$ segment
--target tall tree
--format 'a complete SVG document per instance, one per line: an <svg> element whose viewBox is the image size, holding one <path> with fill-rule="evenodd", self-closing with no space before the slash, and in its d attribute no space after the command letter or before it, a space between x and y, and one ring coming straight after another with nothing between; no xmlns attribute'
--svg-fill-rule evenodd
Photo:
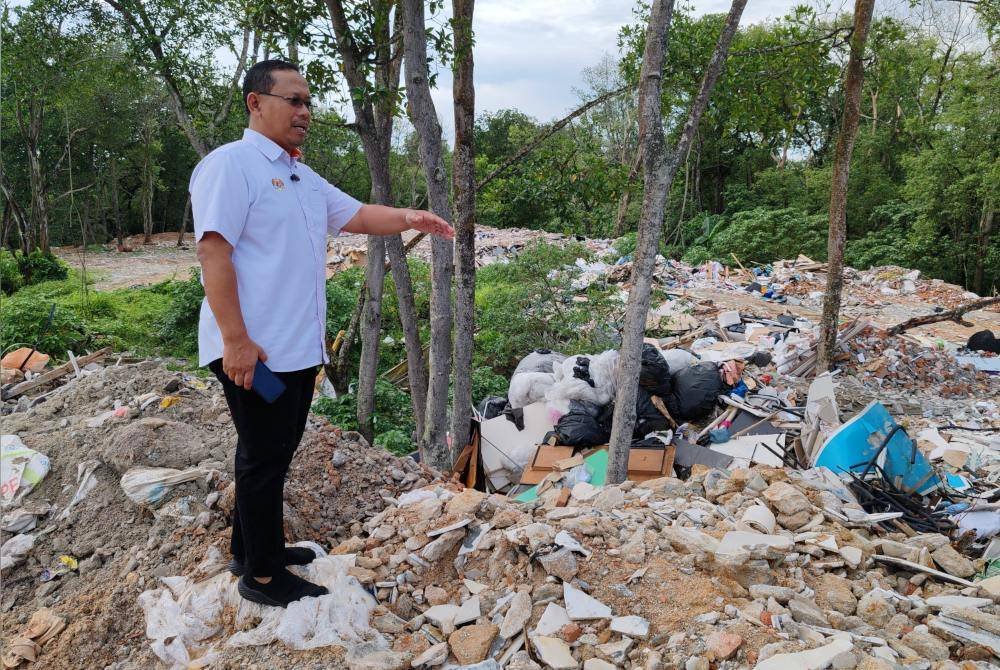
<svg viewBox="0 0 1000 670"><path fill-rule="evenodd" d="M619 483L627 476L628 456L636 419L635 412L642 343L650 299L651 281L661 233L667 195L681 162L686 154L715 85L723 70L731 43L747 0L734 0L704 74L701 84L675 146L668 154L665 149L661 107L661 84L668 29L673 9L673 0L655 0L650 15L640 77L639 104L640 141L645 182L632 278L633 287L629 295L620 357L611 437L609 442L610 458L608 473L610 482Z"/></svg>
<svg viewBox="0 0 1000 670"><path fill-rule="evenodd" d="M343 74L352 93L351 98L355 119L354 124L362 143L371 178L373 203L393 205L390 171L390 159L393 121L398 109L402 53L399 37L402 19L401 12L392 13L394 3L388 0L377 0L348 8L342 0L326 0ZM386 253L391 263L406 347L410 390L418 430L422 429L423 412L425 408L426 370L417 326L412 284L400 235L384 237L369 236L365 288L367 292L361 324L362 347L357 398L357 415L362 434L370 441L374 438L373 412L381 323L381 305ZM360 25L364 31L360 40L356 28Z"/></svg>
<svg viewBox="0 0 1000 670"><path fill-rule="evenodd" d="M447 407L452 356L452 315L451 286L454 270L452 242L435 237L432 241L432 289L430 309L431 327L429 357L429 383L424 424L419 447L431 466L441 469L450 468L447 440ZM423 0L402 0L404 59L409 115L419 138L419 156L426 178L430 209L444 219L451 220L447 179L442 153L441 131L430 90Z"/></svg>
<svg viewBox="0 0 1000 670"><path fill-rule="evenodd" d="M453 0L454 77L453 84L455 139L453 158L453 195L455 212L456 248L456 284L454 378L452 421L452 442L460 450L468 439L472 402L472 363L474 326L474 305L476 270L475 261L475 218L476 194L474 130L475 112L473 42L473 24L474 0Z"/></svg>
<svg viewBox="0 0 1000 670"><path fill-rule="evenodd" d="M841 127L835 150L831 188L829 215L827 284L824 297L817 357L817 374L831 369L838 333L838 325L843 283L843 261L847 230L847 191L851 159L859 123L861 97L864 74L863 56L873 13L874 0L856 0L849 55L844 84L844 108Z"/></svg>

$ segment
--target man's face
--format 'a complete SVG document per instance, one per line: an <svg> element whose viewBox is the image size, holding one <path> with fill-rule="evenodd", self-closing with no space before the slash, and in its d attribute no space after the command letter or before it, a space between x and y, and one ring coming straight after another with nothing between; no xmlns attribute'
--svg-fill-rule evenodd
<svg viewBox="0 0 1000 670"><path fill-rule="evenodd" d="M302 101L310 101L310 93L308 85L300 73L292 70L281 70L270 73L274 83L267 95L260 93L249 93L247 102L250 109L250 127L266 136L287 151L290 152L304 143L311 119L311 111Z"/></svg>

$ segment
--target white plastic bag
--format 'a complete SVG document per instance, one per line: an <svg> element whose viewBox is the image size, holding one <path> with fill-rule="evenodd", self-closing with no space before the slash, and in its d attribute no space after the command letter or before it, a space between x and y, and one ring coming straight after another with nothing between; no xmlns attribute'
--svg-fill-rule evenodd
<svg viewBox="0 0 1000 670"><path fill-rule="evenodd" d="M120 483L123 490L129 499L138 504L145 504L154 507L161 503L172 487L185 482L196 480L203 477L207 479L211 477L214 471L210 469L195 467L183 471L171 468L163 468L139 466L128 469L122 477Z"/></svg>
<svg viewBox="0 0 1000 670"><path fill-rule="evenodd" d="M1 435L0 440L0 507L7 507L16 504L28 494L48 473L50 466L48 457L27 447L17 435Z"/></svg>
<svg viewBox="0 0 1000 670"><path fill-rule="evenodd" d="M96 485L97 481L95 471L100 464L98 460L87 460L78 464L77 478L78 486L77 490L73 497L65 509L61 512L57 518L59 520L63 520L69 517L71 509L84 499Z"/></svg>
<svg viewBox="0 0 1000 670"><path fill-rule="evenodd" d="M555 384L546 392L545 397L551 403L572 400L587 402L602 406L607 404L614 396L616 388L615 381L616 369L619 355L617 351L611 350L599 354L583 356L571 356L555 367ZM579 359L587 359L587 371L593 386L587 381L576 376L574 369L581 366Z"/></svg>
<svg viewBox="0 0 1000 670"><path fill-rule="evenodd" d="M516 409L522 408L545 399L547 393L552 387L555 382L555 378L553 374L541 372L522 372L512 376L508 390L508 398L511 408Z"/></svg>
<svg viewBox="0 0 1000 670"><path fill-rule="evenodd" d="M14 536L5 542L0 547L0 571L13 567L22 561L34 546L35 538L34 534L20 534Z"/></svg>

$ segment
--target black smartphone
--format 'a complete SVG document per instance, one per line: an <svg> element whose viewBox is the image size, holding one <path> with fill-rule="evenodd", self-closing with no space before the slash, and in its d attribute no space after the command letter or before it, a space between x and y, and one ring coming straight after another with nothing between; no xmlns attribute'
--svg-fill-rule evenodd
<svg viewBox="0 0 1000 670"><path fill-rule="evenodd" d="M258 360L256 364L251 388L264 400L268 403L274 403L286 389L286 386L282 380L269 369L262 361Z"/></svg>

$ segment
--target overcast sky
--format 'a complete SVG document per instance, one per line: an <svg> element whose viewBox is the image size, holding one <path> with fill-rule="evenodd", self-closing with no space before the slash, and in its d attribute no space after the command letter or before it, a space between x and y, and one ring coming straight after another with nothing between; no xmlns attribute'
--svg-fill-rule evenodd
<svg viewBox="0 0 1000 670"><path fill-rule="evenodd" d="M605 53L618 54L617 40L620 27L634 21L632 0L477 0L474 15L476 107L477 113L514 107L544 122L561 117L579 105L580 101L573 89L582 87L582 70L599 62ZM749 0L742 19L744 25L783 16L803 0ZM451 81L450 71L444 70L439 73L437 90L431 91L447 138L453 137ZM696 14L728 12L730 0L694 0ZM849 6L845 0L831 0L834 10Z"/></svg>

